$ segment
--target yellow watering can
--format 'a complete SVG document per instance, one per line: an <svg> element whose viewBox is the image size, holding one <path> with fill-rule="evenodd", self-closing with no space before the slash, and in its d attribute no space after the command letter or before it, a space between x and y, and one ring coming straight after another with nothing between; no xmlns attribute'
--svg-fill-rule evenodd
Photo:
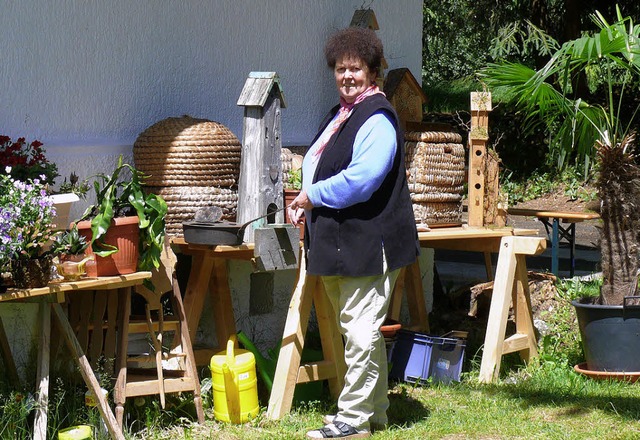
<svg viewBox="0 0 640 440"><path fill-rule="evenodd" d="M232 335L227 342L226 350L218 353L211 357L210 368L212 375L212 380L214 411L214 415L217 420L235 423L243 423L258 415L259 409L255 357L251 352L241 349L235 349L236 335Z"/></svg>

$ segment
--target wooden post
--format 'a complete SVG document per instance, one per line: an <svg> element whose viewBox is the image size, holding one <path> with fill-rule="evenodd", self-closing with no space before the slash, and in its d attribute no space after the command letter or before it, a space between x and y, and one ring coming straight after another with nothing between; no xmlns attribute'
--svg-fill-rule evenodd
<svg viewBox="0 0 640 440"><path fill-rule="evenodd" d="M243 133L240 175L238 185L238 198L237 223L243 223L266 213L271 204L278 208L283 207L283 190L281 156L282 147L280 109L286 107L278 76L275 72L250 72L236 105L245 107L244 114ZM263 225L267 220L262 219L245 229L244 241L254 242L254 228ZM282 212L276 214L275 223L283 223L284 216Z"/></svg>
<svg viewBox="0 0 640 440"><path fill-rule="evenodd" d="M468 197L469 201L468 210L468 226L481 227L485 225L484 220L485 171L486 144L488 139L488 113L492 110L491 101L491 94L488 92L471 92L471 130L469 136L469 166Z"/></svg>

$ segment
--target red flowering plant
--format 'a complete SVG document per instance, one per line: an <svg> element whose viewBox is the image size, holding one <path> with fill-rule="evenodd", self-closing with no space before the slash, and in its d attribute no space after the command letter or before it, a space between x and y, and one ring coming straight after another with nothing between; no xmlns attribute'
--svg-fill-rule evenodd
<svg viewBox="0 0 640 440"><path fill-rule="evenodd" d="M59 176L56 164L48 161L45 155L46 152L41 142L37 140L27 143L24 137L20 137L14 142L10 137L6 136L0 135L0 173L6 174L9 168L10 177L23 182L36 179L41 179L42 184L53 185L55 178Z"/></svg>

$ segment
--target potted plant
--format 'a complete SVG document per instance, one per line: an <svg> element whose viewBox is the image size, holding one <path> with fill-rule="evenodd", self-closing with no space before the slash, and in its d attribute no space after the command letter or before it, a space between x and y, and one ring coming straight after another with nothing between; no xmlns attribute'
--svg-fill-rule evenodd
<svg viewBox="0 0 640 440"><path fill-rule="evenodd" d="M592 17L599 31L567 42L555 52L544 67L536 71L519 64L505 63L489 65L482 73L488 85L502 88L518 107L524 111L529 122L543 121L550 127L555 125L557 137L553 140L584 152L596 150L597 185L601 204L600 212L602 220L601 239L603 278L600 294L596 301L573 301L576 309L588 370L627 371L640 371L640 355L629 347L640 345L640 308L634 305L638 271L638 234L640 224L640 171L634 155L635 139L632 128L637 122L638 103L631 98L631 110L625 92L630 88L635 91L640 80L640 27L634 25L630 17L623 18L618 8L616 22L610 25L598 11ZM601 103L591 105L574 94L576 76L586 74L591 82L601 82L605 98Z"/></svg>
<svg viewBox="0 0 640 440"><path fill-rule="evenodd" d="M53 219L55 215L55 209L53 203L46 190L44 181L37 178L32 180L20 181L11 177L12 167L6 167L0 177L0 271L10 272L15 287L22 288L33 288L46 286L50 279L51 271L51 253L48 247L53 231Z"/></svg>
<svg viewBox="0 0 640 440"><path fill-rule="evenodd" d="M287 178L283 185L284 189L284 205L287 206L297 197L300 192L302 185L301 168L293 168L289 170ZM300 231L300 239L303 239L304 235L304 224L299 227ZM285 222L289 224L289 218L287 209L285 212Z"/></svg>
<svg viewBox="0 0 640 440"><path fill-rule="evenodd" d="M70 230L60 231L55 235L51 247L51 252L55 255L54 262L59 275L68 280L76 280L85 275L85 263L93 258L93 256L85 257L85 252L89 244L86 240L86 237L80 234L75 224Z"/></svg>
<svg viewBox="0 0 640 440"><path fill-rule="evenodd" d="M87 208L77 225L79 232L90 240L89 252L96 255L95 264L87 264L87 271L90 276L102 276L132 273L138 269L149 270L159 267L161 252L163 248L165 235L165 218L168 207L162 198L154 194L145 194L143 190L145 176L133 166L124 162L121 155L111 175L101 174L94 177L93 186L96 196L96 202ZM115 257L128 257L124 262ZM119 231L124 229L124 235Z"/></svg>

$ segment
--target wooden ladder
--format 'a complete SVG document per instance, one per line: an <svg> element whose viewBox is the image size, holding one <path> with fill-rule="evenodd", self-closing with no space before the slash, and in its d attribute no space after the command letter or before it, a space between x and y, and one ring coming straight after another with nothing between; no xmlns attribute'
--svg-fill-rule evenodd
<svg viewBox="0 0 640 440"><path fill-rule="evenodd" d="M118 423L122 428L125 400L130 397L153 395L159 395L162 408L165 408L165 393L192 392L197 415L198 423L204 423L204 417L199 380L180 291L177 280L173 273L171 296L174 316L169 320L164 316L159 296L144 287L136 290L145 298L145 320L130 320L131 303L131 296L123 292L119 298L118 329L128 329L128 331L118 332L118 352L116 369L117 377L114 389L115 415ZM132 356L128 354L129 336L138 333L148 334L153 345L153 353ZM171 351L164 350L163 339L169 331L174 333ZM175 369L164 369L163 362L172 361L179 366Z"/></svg>

